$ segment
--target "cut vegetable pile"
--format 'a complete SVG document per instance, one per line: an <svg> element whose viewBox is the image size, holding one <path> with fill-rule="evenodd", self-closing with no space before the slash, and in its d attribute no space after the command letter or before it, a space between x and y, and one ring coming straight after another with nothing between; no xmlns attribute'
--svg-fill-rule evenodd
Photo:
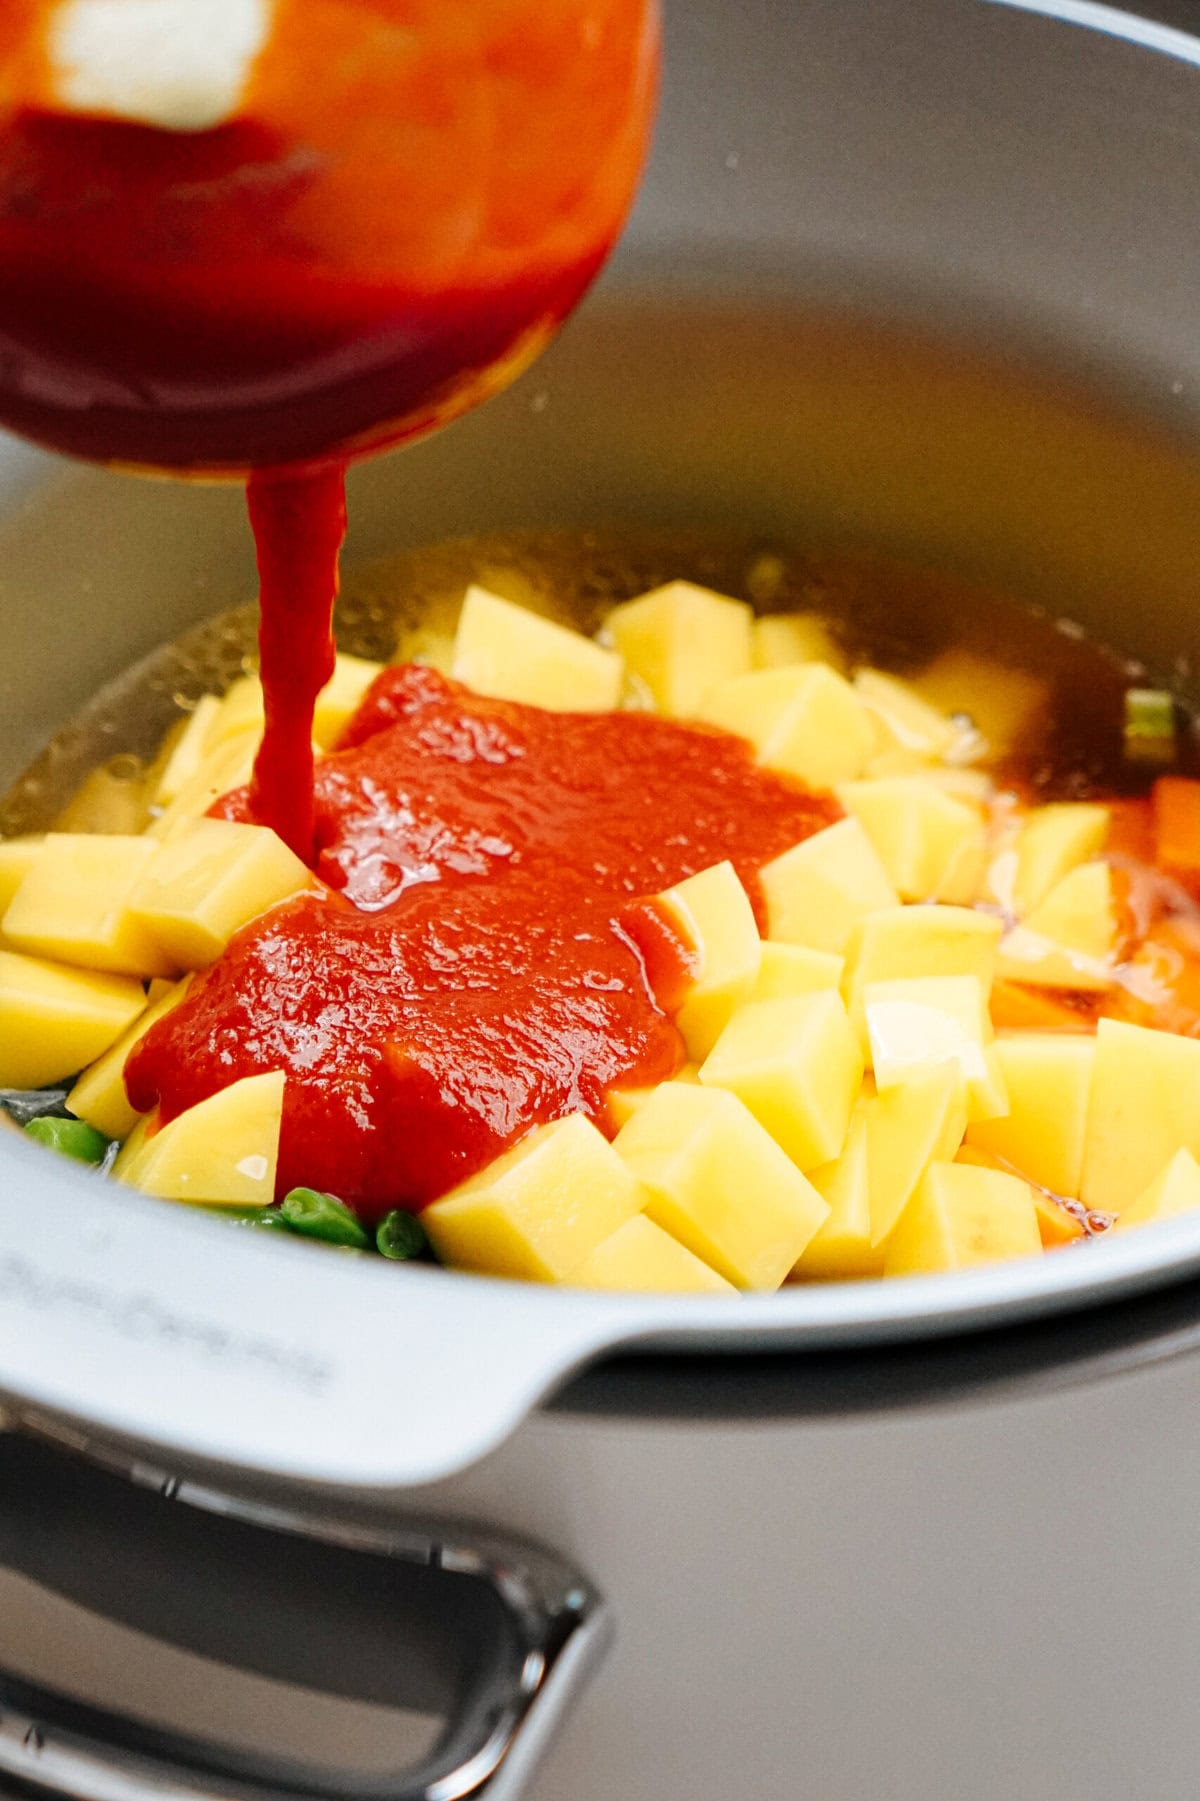
<svg viewBox="0 0 1200 1801"><path fill-rule="evenodd" d="M263 722L257 678L204 697L169 739L133 803L114 815L99 771L48 835L0 841L0 1101L35 1140L154 1196L395 1260L431 1255L454 1269L582 1287L710 1293L775 1289L785 1282L920 1274L1043 1254L1200 1206L1200 917L1190 895L1200 872L1200 782L1168 773L1177 709L1157 690L1130 689L1125 707L1129 757L1151 765L1147 799L1032 801L1003 782L1004 758L1045 702L1036 678L951 649L911 679L846 663L829 620L802 613L758 618L742 603L680 581L614 608L596 641L479 588L468 590L454 641L436 646L426 691L365 660L343 656L316 712L319 783L367 792L361 748L370 731L435 735L446 757L444 714L457 692L565 715L657 716L698 729L679 744L727 756L704 819L711 835L740 769L723 733L747 745L779 818L809 806L809 822L760 861L731 832L728 853L657 890L623 894L598 915L640 980L651 1025L591 1088L571 1074L537 1117L477 1102L499 1154L459 1158L461 1176L420 1193L298 1185L288 1139L303 1057L245 1073L245 1021L228 1080L189 1105L145 1107L144 1060L218 986L233 949L269 964L291 920L314 913L349 932L361 912L437 901L437 864L405 866L392 887L361 857L341 895L326 885L342 846L315 873L225 797L248 781ZM457 890L471 905L523 861L490 823ZM478 710L460 721L474 757L513 769L525 750ZM429 1077L419 1036L397 1031L378 1053L388 1081L416 1088ZM603 996L626 978L585 971L563 1037L603 1028ZM446 984L468 993L469 956L441 948ZM614 884L598 815L591 881ZM558 778L569 801L574 766L564 751ZM548 1040L532 1050L552 1066L561 1046Z"/></svg>

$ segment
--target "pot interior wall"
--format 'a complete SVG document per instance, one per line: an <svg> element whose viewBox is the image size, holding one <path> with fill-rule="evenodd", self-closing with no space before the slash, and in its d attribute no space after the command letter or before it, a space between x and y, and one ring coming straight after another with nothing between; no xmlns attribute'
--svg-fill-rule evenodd
<svg viewBox="0 0 1200 1801"><path fill-rule="evenodd" d="M909 292L848 299L812 282L801 296L772 298L763 283L751 301L664 282L611 284L517 390L437 439L354 472L347 562L450 536L528 527L610 525L710 528L815 548L869 547L1006 589L1189 686L1200 496L1200 434L1156 414L1154 391L1135 366L1101 367L1081 339L1054 349L1010 321L944 325ZM109 473L69 470L11 447L0 465L11 505L0 533L0 605L8 640L0 674L0 780L10 779L72 710L130 661L202 616L254 594L253 557L237 492L153 484Z"/></svg>

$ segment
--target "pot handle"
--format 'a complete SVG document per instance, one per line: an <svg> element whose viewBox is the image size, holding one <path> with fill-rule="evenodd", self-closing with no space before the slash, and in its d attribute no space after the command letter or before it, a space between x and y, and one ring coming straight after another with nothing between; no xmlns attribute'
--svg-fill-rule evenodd
<svg viewBox="0 0 1200 1801"><path fill-rule="evenodd" d="M410 1767L381 1775L299 1762L285 1754L231 1749L52 1691L33 1677L5 1673L0 1635L0 1792L45 1801L373 1801L515 1801L555 1726L608 1643L608 1616L592 1584L547 1551L494 1533L389 1516L382 1526L256 1506L142 1469L96 1470L60 1450L11 1435L0 1438L0 1570L22 1579L21 1593L83 1608L112 1628L137 1631L151 1658L183 1652L223 1665L225 1681L262 1677L303 1687L306 1708L314 1691L392 1709L414 1754ZM86 1675L119 1667L116 1642ZM58 1636L56 1656L71 1643Z"/></svg>
<svg viewBox="0 0 1200 1801"><path fill-rule="evenodd" d="M610 1297L454 1276L442 1270L242 1230L224 1220L136 1194L30 1144L6 1140L0 1152L0 1404L19 1422L57 1421L104 1441L129 1444L170 1465L251 1471L347 1490L393 1491L437 1482L473 1463L505 1439L546 1393L593 1356L662 1317L662 1297L638 1297L615 1311Z"/></svg>

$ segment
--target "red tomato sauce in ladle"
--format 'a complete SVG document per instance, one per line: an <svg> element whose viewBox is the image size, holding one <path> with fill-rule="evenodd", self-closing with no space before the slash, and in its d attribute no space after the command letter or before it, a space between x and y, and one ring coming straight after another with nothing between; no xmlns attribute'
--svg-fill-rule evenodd
<svg viewBox="0 0 1200 1801"><path fill-rule="evenodd" d="M203 11L203 37L189 43L179 0L122 11L112 0L5 0L0 22L0 422L56 449L120 466L193 475L251 477L251 514L259 549L267 728L254 786L258 814L302 854L311 855L311 705L328 669L346 460L442 425L502 386L538 352L596 274L623 223L646 149L657 80L657 13L647 0L237 0Z"/></svg>

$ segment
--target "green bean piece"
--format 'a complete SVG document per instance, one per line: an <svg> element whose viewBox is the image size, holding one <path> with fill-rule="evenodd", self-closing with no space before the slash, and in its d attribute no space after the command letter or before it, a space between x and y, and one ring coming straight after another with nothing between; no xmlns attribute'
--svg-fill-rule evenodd
<svg viewBox="0 0 1200 1801"><path fill-rule="evenodd" d="M33 1118L24 1125L26 1135L47 1148L86 1164L95 1165L102 1163L109 1149L109 1139L87 1123L77 1119L46 1115Z"/></svg>
<svg viewBox="0 0 1200 1801"><path fill-rule="evenodd" d="M308 1188L295 1188L289 1192L282 1202L281 1211L284 1222L293 1232L334 1245L357 1249L370 1249L371 1240L351 1210L336 1197Z"/></svg>
<svg viewBox="0 0 1200 1801"><path fill-rule="evenodd" d="M417 1216L403 1209L394 1209L384 1216L376 1231L376 1248L387 1259L400 1261L413 1260L430 1254L431 1248L427 1235Z"/></svg>
<svg viewBox="0 0 1200 1801"><path fill-rule="evenodd" d="M1166 691L1132 688L1125 693L1124 738L1126 753L1131 759L1165 764L1173 761L1175 756L1176 714L1172 696Z"/></svg>

